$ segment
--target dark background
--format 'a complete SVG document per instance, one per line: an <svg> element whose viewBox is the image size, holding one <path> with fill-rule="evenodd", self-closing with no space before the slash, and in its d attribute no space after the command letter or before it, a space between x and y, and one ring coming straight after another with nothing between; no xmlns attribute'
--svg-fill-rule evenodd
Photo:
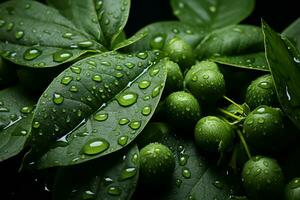
<svg viewBox="0 0 300 200"><path fill-rule="evenodd" d="M50 199L50 192L45 191L45 179L40 177L40 175L27 172L19 174L17 172L21 160L21 156L10 159L1 163L0 164L0 191L1 195L0 199L6 200L41 199L45 200ZM258 25L259 27L261 18L262 18L272 27L277 31L280 32L292 22L298 18L300 13L297 4L298 0L271 1L263 0L257 0L255 9L252 15L244 21L244 23ZM150 23L158 21L176 20L172 13L171 7L169 5L169 0L132 0L131 12L128 23L125 29L129 37L141 28Z"/></svg>

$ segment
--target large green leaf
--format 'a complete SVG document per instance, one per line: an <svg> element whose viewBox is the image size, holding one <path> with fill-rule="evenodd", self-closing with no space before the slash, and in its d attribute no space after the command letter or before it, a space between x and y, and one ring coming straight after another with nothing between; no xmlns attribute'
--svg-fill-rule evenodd
<svg viewBox="0 0 300 200"><path fill-rule="evenodd" d="M34 102L32 98L27 94L19 87L12 87L0 91L0 161L2 161L13 156L17 154L22 150L29 135L29 131L31 124L32 116L31 111L33 107Z"/></svg>
<svg viewBox="0 0 300 200"><path fill-rule="evenodd" d="M72 167L60 168L54 186L54 191L53 200L80 200L84 199L107 200L129 200L135 190L137 184L139 168L139 152L137 147L134 146L126 153L121 152L113 156L96 160Z"/></svg>
<svg viewBox="0 0 300 200"><path fill-rule="evenodd" d="M33 121L32 135L34 144L33 150L44 152L49 147L49 143L58 141L53 148L42 157L37 164L41 168L59 165L69 165L78 163L93 159L113 152L122 148L131 142L140 132L146 124L152 115L159 101L166 77L165 61L155 63L157 57L151 52L145 52L132 55L120 54L113 52L109 52L87 58L76 63L59 75L50 85L39 100L36 109ZM102 143L100 150L94 149L93 145Z"/></svg>
<svg viewBox="0 0 300 200"><path fill-rule="evenodd" d="M300 18L299 18L295 21L285 29L281 34L286 36L294 42L295 42L296 45L295 45L300 51Z"/></svg>
<svg viewBox="0 0 300 200"><path fill-rule="evenodd" d="M147 50L154 49L162 49L165 43L176 36L184 40L189 43L194 48L201 40L205 34L204 30L199 29L193 26L177 21L166 21L164 22L158 22L148 25L137 32L135 35L146 35L145 37L129 46L128 49L130 52L134 52Z"/></svg>
<svg viewBox="0 0 300 200"><path fill-rule="evenodd" d="M95 41L87 34L77 29L74 24L62 16L60 14L57 10L46 6L38 2L26 0L21 1L13 0L0 4L0 52L3 57L15 63L22 65L33 67L49 67L58 65L75 59L88 51L98 51L103 50L103 47Z"/></svg>
<svg viewBox="0 0 300 200"><path fill-rule="evenodd" d="M262 33L261 28L255 26L247 25L233 25L220 29L216 30L207 35L196 48L195 51L199 59L211 58L213 60L220 63L238 67L254 69L268 71L266 60L264 54L263 37Z"/></svg>
<svg viewBox="0 0 300 200"><path fill-rule="evenodd" d="M73 22L77 27L86 32L90 34L98 41L102 44L109 48L111 48L114 41L122 31L125 26L127 22L129 13L130 5L130 0L87 0L84 1L80 0L75 0L71 1L67 0L48 0L48 2L59 10L62 14Z"/></svg>
<svg viewBox="0 0 300 200"><path fill-rule="evenodd" d="M205 27L210 29L214 29L219 28L238 23L250 15L254 8L255 0L171 0L171 4L173 9L174 14L183 22L198 26Z"/></svg>
<svg viewBox="0 0 300 200"><path fill-rule="evenodd" d="M281 36L274 31L264 22L262 23L265 40L266 55L268 62L274 81L279 100L284 111L297 126L300 129L300 87L299 89L300 81L300 56L299 52L295 46L290 42L288 40L284 41Z"/></svg>

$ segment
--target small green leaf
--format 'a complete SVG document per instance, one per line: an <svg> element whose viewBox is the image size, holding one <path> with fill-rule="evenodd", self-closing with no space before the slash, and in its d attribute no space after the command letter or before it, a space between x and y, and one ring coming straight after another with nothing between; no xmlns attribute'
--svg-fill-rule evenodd
<svg viewBox="0 0 300 200"><path fill-rule="evenodd" d="M1 19L4 23L0 28L0 52L3 57L15 63L22 65L41 68L46 67L56 66L75 59L81 55L89 51L94 51L99 52L104 49L103 47L91 38L86 33L82 32L75 27L72 22L61 16L57 10L46 6L38 2L26 0L22 1L12 0L1 4L0 7Z"/></svg>
<svg viewBox="0 0 300 200"><path fill-rule="evenodd" d="M204 30L199 29L195 27L181 22L175 21L167 21L165 22L158 22L148 25L137 32L134 36L146 35L143 39L139 40L128 47L128 51L133 52L155 49L158 50L162 49L167 42L176 36L182 39L188 43L194 48L201 40L205 34Z"/></svg>
<svg viewBox="0 0 300 200"><path fill-rule="evenodd" d="M137 146L132 146L125 155L123 152L118 153L113 156L93 161L72 167L60 168L57 173L53 194L54 192L53 200L80 200L84 199L119 200L129 200L135 190L137 184L139 169L139 152Z"/></svg>
<svg viewBox="0 0 300 200"><path fill-rule="evenodd" d="M55 146L42 157L38 163L38 167L42 168L59 165L69 165L87 161L111 153L120 149L129 144L141 131L151 117L159 101L166 77L166 70L163 62L155 63L156 57L153 52L141 52L133 55L119 54L115 52L108 52L102 54L87 58L76 63L59 75L50 85L39 100L34 117L32 127L32 132L34 144L33 149L44 153L49 147L49 143L55 142ZM147 81L151 84L145 88L139 86L141 81ZM150 107L151 112L147 113L143 113L144 107Z"/></svg>
<svg viewBox="0 0 300 200"><path fill-rule="evenodd" d="M251 14L254 8L255 0L171 0L171 4L173 9L173 13L183 22L192 24L194 26L198 26L205 27L209 29L214 29L223 27L241 22L244 19Z"/></svg>
<svg viewBox="0 0 300 200"><path fill-rule="evenodd" d="M284 40L279 34L274 31L264 22L262 22L262 26L264 35L266 52L266 57L275 83L275 87L278 95L279 101L284 111L290 118L299 129L300 127L300 91L299 87L300 83L300 54L296 47L292 43L286 39Z"/></svg>
<svg viewBox="0 0 300 200"><path fill-rule="evenodd" d="M219 29L214 31L207 35L196 48L195 51L199 59L205 59L209 58L217 62L228 65L245 68L260 70L264 71L268 71L267 63L264 56L263 37L262 33L261 28L249 25L234 25Z"/></svg>
<svg viewBox="0 0 300 200"><path fill-rule="evenodd" d="M133 44L147 36L147 34L142 32L140 33L138 33L129 38L122 41L123 42L116 43L113 47L114 51L118 50Z"/></svg>
<svg viewBox="0 0 300 200"><path fill-rule="evenodd" d="M12 87L0 91L0 161L7 159L19 153L24 147L27 139L29 135L29 131L32 118L32 112L34 101L19 87Z"/></svg>
<svg viewBox="0 0 300 200"><path fill-rule="evenodd" d="M295 42L296 45L295 45L298 49L299 51L300 49L300 18L299 18L296 20L290 25L282 32L282 35L287 36L291 41Z"/></svg>

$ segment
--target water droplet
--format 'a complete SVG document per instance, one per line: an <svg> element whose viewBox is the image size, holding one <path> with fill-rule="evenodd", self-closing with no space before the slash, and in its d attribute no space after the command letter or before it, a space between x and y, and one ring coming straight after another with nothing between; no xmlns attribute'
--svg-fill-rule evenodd
<svg viewBox="0 0 300 200"><path fill-rule="evenodd" d="M93 81L97 82L101 82L102 81L102 77L99 75L94 75L92 78Z"/></svg>
<svg viewBox="0 0 300 200"><path fill-rule="evenodd" d="M209 75L205 74L203 76L204 79L208 79L209 77Z"/></svg>
<svg viewBox="0 0 300 200"><path fill-rule="evenodd" d="M153 49L162 49L163 45L164 47L165 37L162 35L158 35L154 37L153 38L150 42L150 47Z"/></svg>
<svg viewBox="0 0 300 200"><path fill-rule="evenodd" d="M141 59L146 59L148 56L149 55L145 52L141 52L136 55L136 56Z"/></svg>
<svg viewBox="0 0 300 200"><path fill-rule="evenodd" d="M180 31L176 28L173 28L172 31L173 33L178 34L179 32Z"/></svg>
<svg viewBox="0 0 300 200"><path fill-rule="evenodd" d="M36 122L33 122L32 127L36 129L40 127L40 123L38 121L34 121Z"/></svg>
<svg viewBox="0 0 300 200"><path fill-rule="evenodd" d="M254 172L254 176L259 176L257 175L261 174L262 170L260 168L258 169Z"/></svg>
<svg viewBox="0 0 300 200"><path fill-rule="evenodd" d="M216 7L212 5L212 6L209 7L209 9L212 13L216 12Z"/></svg>
<svg viewBox="0 0 300 200"><path fill-rule="evenodd" d="M272 87L271 86L269 82L261 82L257 85L260 87L264 89L268 89Z"/></svg>
<svg viewBox="0 0 300 200"><path fill-rule="evenodd" d="M154 77L154 76L158 74L160 70L159 68L152 68L149 72L150 76Z"/></svg>
<svg viewBox="0 0 300 200"><path fill-rule="evenodd" d="M149 87L151 83L150 81L144 80L138 83L140 84L138 85L140 89L145 89Z"/></svg>
<svg viewBox="0 0 300 200"><path fill-rule="evenodd" d="M266 121L262 118L259 118L258 121L258 123L262 124Z"/></svg>
<svg viewBox="0 0 300 200"><path fill-rule="evenodd" d="M132 69L135 65L133 63L129 62L124 64L126 65L125 66L130 69Z"/></svg>
<svg viewBox="0 0 300 200"><path fill-rule="evenodd" d="M62 37L69 39L72 39L73 33L67 32L63 34Z"/></svg>
<svg viewBox="0 0 300 200"><path fill-rule="evenodd" d="M129 179L135 176L137 172L137 169L134 167L130 167L125 169L121 172L121 174L119 180L121 180L121 181Z"/></svg>
<svg viewBox="0 0 300 200"><path fill-rule="evenodd" d="M4 107L0 107L0 112L9 112L10 110L8 108Z"/></svg>
<svg viewBox="0 0 300 200"><path fill-rule="evenodd" d="M120 78L124 76L124 74L119 72L118 72L114 75L116 78Z"/></svg>
<svg viewBox="0 0 300 200"><path fill-rule="evenodd" d="M119 136L118 143L119 145L124 146L127 144L128 140L128 136L121 136L120 138Z"/></svg>
<svg viewBox="0 0 300 200"><path fill-rule="evenodd" d="M160 86L156 86L153 90L151 95L153 98L158 96L160 94L161 88Z"/></svg>
<svg viewBox="0 0 300 200"><path fill-rule="evenodd" d="M179 165L182 166L186 165L186 164L188 160L188 156L187 155L183 155L179 157Z"/></svg>
<svg viewBox="0 0 300 200"><path fill-rule="evenodd" d="M84 200L88 200L88 199L92 200L90 199L95 199L96 196L95 193L89 190L85 191L84 192L82 195L82 199Z"/></svg>
<svg viewBox="0 0 300 200"><path fill-rule="evenodd" d="M42 51L38 49L34 48L29 48L31 49L28 49L24 52L23 57L24 59L29 61L34 59L41 55L42 53Z"/></svg>
<svg viewBox="0 0 300 200"><path fill-rule="evenodd" d="M103 121L107 120L108 116L108 114L106 113L100 113L95 115L94 114L94 119L97 121Z"/></svg>
<svg viewBox="0 0 300 200"><path fill-rule="evenodd" d="M70 67L72 72L78 74L82 73L81 72L81 68L77 66L72 66Z"/></svg>
<svg viewBox="0 0 300 200"><path fill-rule="evenodd" d="M95 4L95 6L96 10L100 10L102 8L103 2L100 0L99 2L98 0Z"/></svg>
<svg viewBox="0 0 300 200"><path fill-rule="evenodd" d="M25 9L27 9L31 8L31 4L28 3L25 5Z"/></svg>
<svg viewBox="0 0 300 200"><path fill-rule="evenodd" d="M191 178L191 173L189 169L187 168L183 168L182 171L182 176L187 179Z"/></svg>
<svg viewBox="0 0 300 200"><path fill-rule="evenodd" d="M177 188L179 188L181 186L182 182L182 180L178 179L177 178L175 183Z"/></svg>
<svg viewBox="0 0 300 200"><path fill-rule="evenodd" d="M148 116L151 112L152 111L150 106L145 106L142 110L142 112L141 113L146 116Z"/></svg>
<svg viewBox="0 0 300 200"><path fill-rule="evenodd" d="M87 48L93 46L93 42L88 40L84 41L82 41L76 44L80 47L85 48Z"/></svg>
<svg viewBox="0 0 300 200"><path fill-rule="evenodd" d="M61 84L66 85L68 85L73 79L74 78L70 76L66 76L61 79Z"/></svg>
<svg viewBox="0 0 300 200"><path fill-rule="evenodd" d="M83 147L83 153L88 155L92 155L101 153L108 149L109 147L109 143L105 140L101 138L94 138L86 143Z"/></svg>
<svg viewBox="0 0 300 200"><path fill-rule="evenodd" d="M69 91L74 92L78 92L78 88L75 86L71 86L69 90Z"/></svg>
<svg viewBox="0 0 300 200"><path fill-rule="evenodd" d="M14 27L14 23L10 22L11 23L8 23L7 27L7 31L11 31Z"/></svg>
<svg viewBox="0 0 300 200"><path fill-rule="evenodd" d="M64 98L61 94L57 93L54 93L53 95L53 99L52 99L54 103L58 105L62 103L63 103L64 99Z"/></svg>
<svg viewBox="0 0 300 200"><path fill-rule="evenodd" d="M258 113L263 113L267 110L263 107L260 108L256 110Z"/></svg>
<svg viewBox="0 0 300 200"><path fill-rule="evenodd" d="M217 188L219 189L223 189L224 187L223 183L221 181L215 180L217 181L214 181L213 185Z"/></svg>
<svg viewBox="0 0 300 200"><path fill-rule="evenodd" d="M297 57L295 57L293 58L295 62L299 64L300 63L300 59Z"/></svg>
<svg viewBox="0 0 300 200"><path fill-rule="evenodd" d="M27 135L28 132L25 130L21 130L20 133L20 135L24 135L23 136Z"/></svg>
<svg viewBox="0 0 300 200"><path fill-rule="evenodd" d="M23 38L24 34L24 31L17 31L15 34L15 38L18 40L22 38Z"/></svg>
<svg viewBox="0 0 300 200"><path fill-rule="evenodd" d="M139 121L132 121L129 125L130 128L134 130L136 130L140 128L141 124L141 122Z"/></svg>
<svg viewBox="0 0 300 200"><path fill-rule="evenodd" d="M70 52L64 50L60 50L62 51L59 51L53 54L53 61L58 62L63 62L67 60L73 56L74 55Z"/></svg>
<svg viewBox="0 0 300 200"><path fill-rule="evenodd" d="M129 121L127 118L123 118L119 120L119 124L121 125L125 125L129 123L130 119Z"/></svg>
<svg viewBox="0 0 300 200"><path fill-rule="evenodd" d="M126 106L124 107L130 106L136 103L137 102L138 94L130 92L128 92L123 94L122 94L119 96L117 98L118 103L122 106Z"/></svg>
<svg viewBox="0 0 300 200"><path fill-rule="evenodd" d="M32 111L32 107L24 106L26 107L22 107L20 111L21 113L26 114L30 113Z"/></svg>
<svg viewBox="0 0 300 200"><path fill-rule="evenodd" d="M119 196L122 192L121 188L115 186L111 186L107 189L107 193L113 196Z"/></svg>

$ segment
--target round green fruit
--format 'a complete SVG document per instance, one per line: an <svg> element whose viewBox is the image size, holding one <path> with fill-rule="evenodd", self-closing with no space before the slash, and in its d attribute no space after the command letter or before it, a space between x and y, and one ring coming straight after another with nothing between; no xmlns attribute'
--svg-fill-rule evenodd
<svg viewBox="0 0 300 200"><path fill-rule="evenodd" d="M183 89L183 75L179 66L177 63L171 61L167 61L166 63L167 73L167 77L164 90L163 92L165 96L166 95L176 91L179 91Z"/></svg>
<svg viewBox="0 0 300 200"><path fill-rule="evenodd" d="M159 184L159 181L166 179L164 178L169 178L173 173L175 166L175 159L173 154L171 150L166 146L162 144L158 143L151 143L141 149L140 152L140 164L141 176L143 177L143 181L146 183L155 183Z"/></svg>
<svg viewBox="0 0 300 200"><path fill-rule="evenodd" d="M185 87L197 98L203 103L208 104L212 104L214 103L224 95L226 91L225 82L223 74L219 71L218 70L206 69L200 70L202 69L198 70L189 70L186 75L184 81Z"/></svg>
<svg viewBox="0 0 300 200"><path fill-rule="evenodd" d="M282 199L282 195L284 187L284 177L281 169L276 160L270 158L259 156L255 156L245 163L242 172L242 180L245 191L249 198L255 200L264 200L268 199L277 200Z"/></svg>
<svg viewBox="0 0 300 200"><path fill-rule="evenodd" d="M192 94L182 91L177 91L179 92L174 92L172 93L166 98L165 105L166 116L169 122L174 125L180 128L188 128L193 127L200 117L200 106L197 100Z"/></svg>
<svg viewBox="0 0 300 200"><path fill-rule="evenodd" d="M291 181L289 182L285 188L285 200L300 200L300 178L298 177L296 178L295 178Z"/></svg>
<svg viewBox="0 0 300 200"><path fill-rule="evenodd" d="M179 65L183 71L194 63L195 59L192 47L186 42L180 38L178 37L174 37L166 43L163 50L166 56L167 56L173 61L179 64Z"/></svg>
<svg viewBox="0 0 300 200"><path fill-rule="evenodd" d="M284 145L283 138L285 138L283 134L284 130L283 119L282 113L279 109L266 106L259 106L250 113L246 118L243 124L243 131L246 140L250 147L259 152L275 152L280 150L280 146Z"/></svg>
<svg viewBox="0 0 300 200"><path fill-rule="evenodd" d="M203 149L210 152L224 152L229 150L232 146L234 138L234 131L232 127L227 123L219 118L214 116L208 116L201 119L200 119L196 125L194 133L195 141L198 146Z"/></svg>
<svg viewBox="0 0 300 200"><path fill-rule="evenodd" d="M251 109L253 109L261 105L263 105L274 106L277 101L277 98L273 79L271 75L267 74L258 78L251 82L247 89L246 94L245 100Z"/></svg>

